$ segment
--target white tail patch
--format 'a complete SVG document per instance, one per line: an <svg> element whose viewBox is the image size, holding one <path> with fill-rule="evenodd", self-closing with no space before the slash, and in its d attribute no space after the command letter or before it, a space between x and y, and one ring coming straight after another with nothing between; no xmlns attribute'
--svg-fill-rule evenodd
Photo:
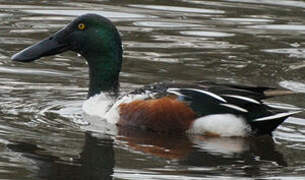
<svg viewBox="0 0 305 180"><path fill-rule="evenodd" d="M243 112L247 112L249 111L245 109L235 105L231 104L219 104L221 105L235 110Z"/></svg>
<svg viewBox="0 0 305 180"><path fill-rule="evenodd" d="M289 111L291 112L280 113L273 115L260 118L255 119L253 120L254 122L261 121L265 121L272 120L280 118L285 117L298 113L303 112L301 111Z"/></svg>
<svg viewBox="0 0 305 180"><path fill-rule="evenodd" d="M248 124L246 124L245 120L241 117L231 114L213 114L215 115L210 115L198 118L194 121L191 127L187 132L187 133L192 134L199 134L203 135L207 133L211 133L216 134L220 136L227 137L240 136L242 137L247 136L251 129Z"/></svg>
<svg viewBox="0 0 305 180"><path fill-rule="evenodd" d="M237 95L229 94L224 94L223 96L234 98L242 100L253 103L258 104L262 104L260 102L254 99L247 97Z"/></svg>

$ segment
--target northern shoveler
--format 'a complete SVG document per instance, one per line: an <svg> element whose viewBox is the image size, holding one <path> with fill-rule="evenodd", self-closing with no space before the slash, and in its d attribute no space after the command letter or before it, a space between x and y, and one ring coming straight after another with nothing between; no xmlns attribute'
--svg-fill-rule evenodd
<svg viewBox="0 0 305 180"><path fill-rule="evenodd" d="M255 87L226 84L220 84L204 82L200 82L193 84L160 83L149 85L141 89L133 91L132 94L137 94L150 91L151 95L143 99L138 99L131 102L118 104L117 107L118 118L115 123L119 126L128 126L147 129L151 131L171 133L193 133L206 135L235 136L256 135L269 134L290 115L300 112L299 110L286 110L270 106L262 102L263 99L277 95L291 94L289 90L277 90L272 88L262 87ZM43 57L57 54L70 50L81 54L88 61L90 82L89 87L88 98L103 92L116 97L119 87L119 74L121 70L122 58L123 50L120 36L118 30L112 22L106 18L95 14L86 14L78 17L65 27L49 37L31 46L12 56L12 61L29 62Z"/></svg>

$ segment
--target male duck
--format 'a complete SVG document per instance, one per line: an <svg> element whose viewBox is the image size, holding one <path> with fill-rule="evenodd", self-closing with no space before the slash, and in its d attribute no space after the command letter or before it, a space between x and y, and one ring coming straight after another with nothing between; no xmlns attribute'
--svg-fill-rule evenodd
<svg viewBox="0 0 305 180"><path fill-rule="evenodd" d="M119 118L116 123L119 126L132 126L158 132L175 133L197 133L205 135L240 136L269 134L290 115L301 112L297 110L291 111L277 108L264 104L261 100L275 95L292 93L289 91L276 91L275 89L262 87L253 87L233 85L224 85L204 82L200 82L196 84L186 84L164 83L154 84L132 92L134 94L150 91L153 96L131 102L125 103L121 103L118 107ZM123 50L119 33L115 26L107 18L94 14L85 14L77 18L65 27L51 36L35 44L12 56L12 61L29 62L43 57L58 54L70 50L80 54L88 61L90 82L88 96L91 97L102 92L108 92L109 95L115 96L118 92ZM234 133L225 131L233 128Z"/></svg>

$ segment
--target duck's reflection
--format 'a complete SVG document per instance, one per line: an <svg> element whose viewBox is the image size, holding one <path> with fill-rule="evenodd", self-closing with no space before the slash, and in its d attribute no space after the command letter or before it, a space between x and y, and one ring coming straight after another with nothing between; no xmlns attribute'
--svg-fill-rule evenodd
<svg viewBox="0 0 305 180"><path fill-rule="evenodd" d="M247 166L256 166L264 162L268 161L276 163L282 166L287 166L286 162L283 155L275 149L275 144L271 136L266 136L247 138L218 138L214 137L208 138L194 136L196 137L192 137L195 149L181 163L196 166L204 165L205 166L214 166L236 164L243 164Z"/></svg>
<svg viewBox="0 0 305 180"><path fill-rule="evenodd" d="M283 166L287 165L282 154L276 151L274 142L271 136L265 136L246 138L242 138L236 137L232 138L226 137L212 137L185 135L175 136L177 135L166 135L127 129L120 129L119 132L120 137L115 139L125 142L132 151L138 152L142 152L158 157L178 160L182 164L201 166L216 166L230 164L243 161L248 165L254 164L258 164L263 161L271 161Z"/></svg>
<svg viewBox="0 0 305 180"><path fill-rule="evenodd" d="M189 140L187 136L183 135L170 135L160 134L152 132L143 131L138 129L123 128L119 128L118 135L116 139L118 144L121 144L122 146L127 145L129 150L132 152L139 152L158 157L168 159L181 159L185 157L185 155L189 154L192 149L192 144Z"/></svg>
<svg viewBox="0 0 305 180"><path fill-rule="evenodd" d="M119 129L118 136L94 135L88 132L85 135L85 143L79 159L69 162L65 162L58 157L47 155L41 152L46 150L38 148L38 146L25 143L18 143L13 145L9 145L10 149L21 153L22 155L35 161L39 169L38 176L47 179L67 180L71 179L76 180L80 179L97 180L112 179L114 168L132 169L132 162L139 162L134 160L139 157L139 153L143 158L152 157L147 161L166 161L167 163L173 161L178 166L180 165L194 167L216 167L229 165L230 167L245 166L250 168L243 168L243 173L250 176L261 175L261 170L260 165L267 161L283 166L287 165L282 154L276 151L272 137L268 136L253 138L218 138L216 137L210 138L199 136L189 136L179 135L181 136L168 135L145 132L133 129ZM163 168L157 163L143 163L143 168ZM142 167L140 162L136 167ZM116 161L119 155L120 160Z"/></svg>
<svg viewBox="0 0 305 180"><path fill-rule="evenodd" d="M37 146L27 143L19 143L8 145L11 150L22 153L22 155L26 157L36 161L36 165L38 166L39 170L37 174L39 178L54 180L54 179L59 180L108 180L112 179L112 176L115 162L113 146L113 140L104 135L103 138L92 136L91 133L85 133L85 142L83 150L80 154L80 158L71 162L66 162L55 156L47 155L41 152L45 151Z"/></svg>
<svg viewBox="0 0 305 180"><path fill-rule="evenodd" d="M86 133L85 145L81 154L80 155L80 160L81 168L80 166L81 175L82 179L95 180L101 180L112 179L112 176L115 163L115 156L113 146L113 140L107 136L103 136L102 138L98 138L90 135L90 133Z"/></svg>

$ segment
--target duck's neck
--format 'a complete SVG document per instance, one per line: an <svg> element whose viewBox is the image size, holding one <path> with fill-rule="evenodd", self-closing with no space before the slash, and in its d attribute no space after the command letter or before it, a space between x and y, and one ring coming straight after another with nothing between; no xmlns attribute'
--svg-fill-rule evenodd
<svg viewBox="0 0 305 180"><path fill-rule="evenodd" d="M121 70L123 52L121 39L119 34L117 30L114 25L109 22L108 26L99 29L94 33L98 36L92 37L94 36L88 37L87 42L82 45L79 53L84 56L88 63L89 69L89 80L90 78L89 87L88 98L102 92L106 92L112 95L117 95L119 87L119 74ZM102 36L102 40L100 39Z"/></svg>
<svg viewBox="0 0 305 180"><path fill-rule="evenodd" d="M119 54L105 55L101 56L89 57L86 58L89 66L89 80L90 78L89 87L88 98L97 94L99 94L102 92L106 92L112 95L116 96L118 92L119 86L119 73L121 69L121 67L122 57L120 53Z"/></svg>

